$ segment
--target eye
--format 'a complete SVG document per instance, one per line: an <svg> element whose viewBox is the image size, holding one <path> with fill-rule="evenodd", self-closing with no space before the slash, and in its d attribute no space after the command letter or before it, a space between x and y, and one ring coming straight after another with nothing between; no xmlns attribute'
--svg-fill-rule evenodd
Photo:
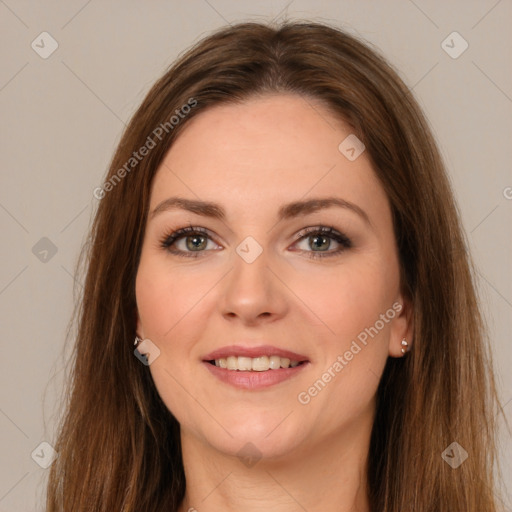
<svg viewBox="0 0 512 512"><path fill-rule="evenodd" d="M299 249L306 252L310 258L321 258L335 256L352 247L352 243L350 239L343 234L339 232L332 227L319 226L319 227L306 228L297 234L297 237L300 243L305 243L307 247L313 247L315 250L310 251L306 249ZM328 251L333 241L340 246L335 250Z"/></svg>
<svg viewBox="0 0 512 512"><path fill-rule="evenodd" d="M207 230L203 228L190 226L178 229L164 236L160 243L161 247L178 256L191 257L196 257L207 248L209 241L213 242L209 236ZM172 248L174 247L179 247L176 249ZM180 242L183 242L180 247Z"/></svg>
<svg viewBox="0 0 512 512"><path fill-rule="evenodd" d="M312 252L306 248L299 248L300 251L307 253L309 258L321 258L334 256L339 254L352 246L351 240L343 234L339 232L332 227L319 226L305 228L294 237L298 240L295 245L301 243L313 248ZM160 243L161 247L178 256L191 257L195 258L208 249L208 242L213 242L205 228L189 226L175 230L165 235ZM337 249L329 251L333 241L340 246Z"/></svg>

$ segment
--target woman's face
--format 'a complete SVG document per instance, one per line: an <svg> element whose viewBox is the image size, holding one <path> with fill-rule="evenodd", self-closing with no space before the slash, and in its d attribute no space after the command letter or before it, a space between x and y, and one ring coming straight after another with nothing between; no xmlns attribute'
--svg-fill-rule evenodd
<svg viewBox="0 0 512 512"><path fill-rule="evenodd" d="M316 101L293 95L270 95L235 105L215 106L192 119L169 151L153 180L149 213L136 284L138 336L151 341L155 358L148 367L161 398L180 423L184 435L221 452L236 455L249 446L263 456L277 456L303 449L311 449L335 435L368 429L373 420L375 393L388 355L401 357L401 339L411 337L410 310L399 288L399 267L388 200L371 167L366 152L354 142L349 128ZM191 227L201 232L185 232L173 241L168 236L178 229ZM302 363L288 369L287 359ZM185 202L171 203L177 196Z"/></svg>

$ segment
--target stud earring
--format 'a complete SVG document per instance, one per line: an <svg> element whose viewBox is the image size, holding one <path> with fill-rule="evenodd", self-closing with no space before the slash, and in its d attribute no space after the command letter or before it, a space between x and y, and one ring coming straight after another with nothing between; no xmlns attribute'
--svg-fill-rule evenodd
<svg viewBox="0 0 512 512"><path fill-rule="evenodd" d="M403 352L401 353L405 355L406 352L408 352L408 343L405 338L404 338L401 343L402 347L401 351Z"/></svg>

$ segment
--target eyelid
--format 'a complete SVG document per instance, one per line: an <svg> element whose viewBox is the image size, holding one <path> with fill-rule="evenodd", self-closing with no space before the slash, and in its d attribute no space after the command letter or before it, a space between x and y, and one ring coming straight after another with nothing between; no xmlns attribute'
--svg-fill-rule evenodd
<svg viewBox="0 0 512 512"><path fill-rule="evenodd" d="M176 244L176 242L188 236L191 236L198 233L205 236L209 240L217 244L214 239L209 230L205 228L198 226L193 226L191 225L174 229L166 232L159 242L159 246L160 246L170 252L174 252L168 248ZM176 251L175 254L185 252L192 253L195 251ZM197 251L200 252L207 252L205 251Z"/></svg>
<svg viewBox="0 0 512 512"><path fill-rule="evenodd" d="M353 247L352 240L343 233L332 226L317 225L315 226L311 226L304 228L297 233L294 237L296 239L295 244L304 240L307 240L308 236L315 235L315 234L324 235L329 239L333 240L341 246L337 250L322 251L308 251L300 250L301 252L305 252L309 258L315 259L316 258L328 258L337 256L349 249Z"/></svg>
<svg viewBox="0 0 512 512"><path fill-rule="evenodd" d="M341 245L341 248L333 251L310 251L300 250L298 251L308 253L308 257L313 258L324 258L338 255L348 249L352 247L352 241L344 234L331 226L320 225L306 227L302 229L294 235L294 245L298 242L306 239L308 235L317 234L321 234ZM172 230L162 237L159 245L170 253L175 255L187 257L197 257L202 253L207 253L209 250L195 251L171 250L170 247L174 246L176 242L182 239L195 234L202 234L209 240L216 243L209 230L203 227L198 226L194 226L190 225Z"/></svg>
<svg viewBox="0 0 512 512"><path fill-rule="evenodd" d="M321 233L324 234L341 237L349 239L343 233L337 230L333 226L327 225L314 225L303 228L294 235L295 240L299 240L309 234Z"/></svg>

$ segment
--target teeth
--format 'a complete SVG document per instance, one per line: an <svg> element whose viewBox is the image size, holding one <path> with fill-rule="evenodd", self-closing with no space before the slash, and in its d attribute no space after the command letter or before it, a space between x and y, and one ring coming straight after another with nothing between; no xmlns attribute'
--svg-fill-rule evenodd
<svg viewBox="0 0 512 512"><path fill-rule="evenodd" d="M299 365L299 361L293 361L287 358L282 358L278 356L262 356L254 358L239 356L228 356L230 357L217 359L215 361L215 366L222 368L226 368L229 370L252 371L266 371L270 369L275 370L275 369L292 367L293 368Z"/></svg>
<svg viewBox="0 0 512 512"><path fill-rule="evenodd" d="M247 357L238 357L238 368L239 370L248 371L252 370L252 362L251 358Z"/></svg>
<svg viewBox="0 0 512 512"><path fill-rule="evenodd" d="M260 356L262 357L253 358L251 361L251 368L249 369L256 371L264 371L269 370L270 366L270 364L268 356Z"/></svg>
<svg viewBox="0 0 512 512"><path fill-rule="evenodd" d="M269 359L269 368L272 369L279 369L281 366L281 358L278 356L271 356Z"/></svg>

